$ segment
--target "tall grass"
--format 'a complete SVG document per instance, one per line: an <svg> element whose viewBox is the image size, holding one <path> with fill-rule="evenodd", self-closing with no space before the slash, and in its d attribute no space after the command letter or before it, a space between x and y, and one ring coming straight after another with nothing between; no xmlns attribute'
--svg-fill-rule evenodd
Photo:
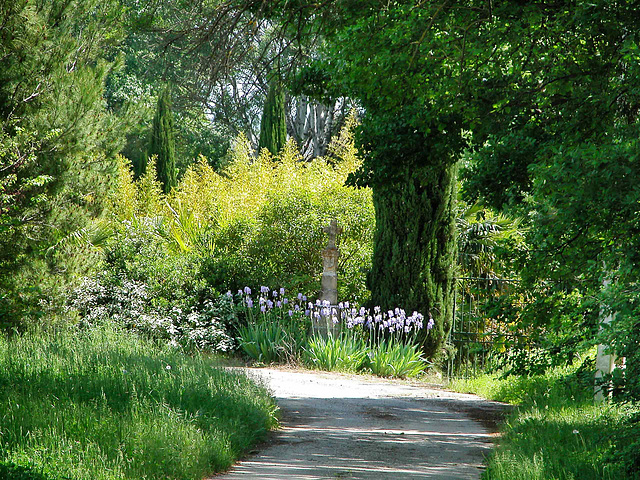
<svg viewBox="0 0 640 480"><path fill-rule="evenodd" d="M483 375L475 379L452 382L448 387L460 391L479 394L490 399L509 402L518 405L503 426L503 434L483 476L483 480L611 480L640 478L640 472L633 472L625 465L631 463L620 457L620 452L624 447L623 443L638 441L639 432L634 424L634 417L640 409L636 406L611 403L595 405L592 398L593 392L592 377L589 371L575 366L549 370L545 375L501 378L497 375Z"/></svg>
<svg viewBox="0 0 640 480"><path fill-rule="evenodd" d="M0 337L0 472L5 478L36 479L196 479L226 468L276 424L274 403L266 390L256 385L244 376L215 367L210 359L199 355L190 357L110 328L89 331L30 334L9 340Z"/></svg>

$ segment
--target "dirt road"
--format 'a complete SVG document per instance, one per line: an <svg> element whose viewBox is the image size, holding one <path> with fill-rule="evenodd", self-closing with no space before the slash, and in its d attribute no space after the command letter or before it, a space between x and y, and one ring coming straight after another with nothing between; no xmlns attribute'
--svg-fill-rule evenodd
<svg viewBox="0 0 640 480"><path fill-rule="evenodd" d="M214 478L222 480L280 480L369 479L373 480L426 479L480 479L484 458L492 448L491 421L503 406L473 396L373 377L267 369L249 369L249 374L264 381L272 390L282 411L282 429L274 433L270 441L251 456L238 464L229 473ZM471 416L485 420L484 425Z"/></svg>

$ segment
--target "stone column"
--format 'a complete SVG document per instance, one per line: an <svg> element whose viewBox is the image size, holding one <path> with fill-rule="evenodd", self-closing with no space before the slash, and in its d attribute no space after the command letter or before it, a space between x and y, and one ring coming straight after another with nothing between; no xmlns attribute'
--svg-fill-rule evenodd
<svg viewBox="0 0 640 480"><path fill-rule="evenodd" d="M329 241L327 247L322 251L323 267L323 271L321 283L321 291L320 300L327 301L334 306L338 304L337 283L337 267L339 255L339 250L336 245L337 237L344 230L337 225L337 221L335 219L331 221L330 225L323 228L324 232L329 234Z"/></svg>
<svg viewBox="0 0 640 480"><path fill-rule="evenodd" d="M323 269L321 284L321 294L320 299L323 301L327 301L334 306L338 304L337 279L337 263L339 255L339 250L336 248L327 248L322 251Z"/></svg>
<svg viewBox="0 0 640 480"><path fill-rule="evenodd" d="M610 375L615 368L616 356L610 353L604 353L608 350L607 346L599 344L597 348L596 367L594 390L594 399L595 403L603 403L605 400L605 395L603 391L602 379L606 375ZM601 310L601 318L599 330L600 332L604 329L606 325L610 324L615 315L604 315L604 306ZM603 281L603 290L606 290L611 282L607 277Z"/></svg>
<svg viewBox="0 0 640 480"><path fill-rule="evenodd" d="M329 239L327 247L321 252L323 264L323 272L321 282L320 300L325 304L330 304L329 311L338 304L337 280L338 282L337 271L338 260L340 252L337 246L337 236L341 233L343 229L337 225L337 221L335 219L330 222L330 225L323 227L323 231L329 235ZM337 326L333 324L330 313L314 321L314 332L326 336L330 332L335 335Z"/></svg>

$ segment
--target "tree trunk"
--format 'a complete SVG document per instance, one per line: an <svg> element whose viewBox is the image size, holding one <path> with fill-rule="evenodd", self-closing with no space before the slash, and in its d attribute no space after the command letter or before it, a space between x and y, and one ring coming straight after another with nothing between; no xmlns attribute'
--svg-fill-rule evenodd
<svg viewBox="0 0 640 480"><path fill-rule="evenodd" d="M452 325L455 264L457 248L455 230L455 209L457 166L453 165L438 168L422 167L412 170L407 169L398 181L374 187L374 203L376 214L376 227L372 268L367 279L372 305L379 305L385 310L397 307L405 309L409 315L415 310L425 315L425 329L421 339L424 351L429 357L437 359L442 356L444 343ZM433 317L435 324L431 331L425 332L429 316Z"/></svg>

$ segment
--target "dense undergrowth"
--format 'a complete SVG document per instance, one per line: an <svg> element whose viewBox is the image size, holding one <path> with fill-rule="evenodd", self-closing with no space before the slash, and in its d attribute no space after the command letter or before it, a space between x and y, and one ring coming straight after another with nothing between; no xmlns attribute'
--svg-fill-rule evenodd
<svg viewBox="0 0 640 480"><path fill-rule="evenodd" d="M79 332L68 330L32 333L10 339L0 337L0 478L15 480L43 480L202 479L205 475L228 468L235 460L276 426L276 407L268 392L244 376L215 366L215 360L203 354L186 355L178 349L161 346L115 328L103 327Z"/></svg>
<svg viewBox="0 0 640 480"><path fill-rule="evenodd" d="M483 375L473 379L453 381L449 387L459 391L479 394L490 399L518 405L505 421L497 448L489 460L483 480L597 480L640 479L640 407L632 403L613 403L593 404L593 376L591 370L577 362L575 366L551 369L542 375L501 377L497 374Z"/></svg>

